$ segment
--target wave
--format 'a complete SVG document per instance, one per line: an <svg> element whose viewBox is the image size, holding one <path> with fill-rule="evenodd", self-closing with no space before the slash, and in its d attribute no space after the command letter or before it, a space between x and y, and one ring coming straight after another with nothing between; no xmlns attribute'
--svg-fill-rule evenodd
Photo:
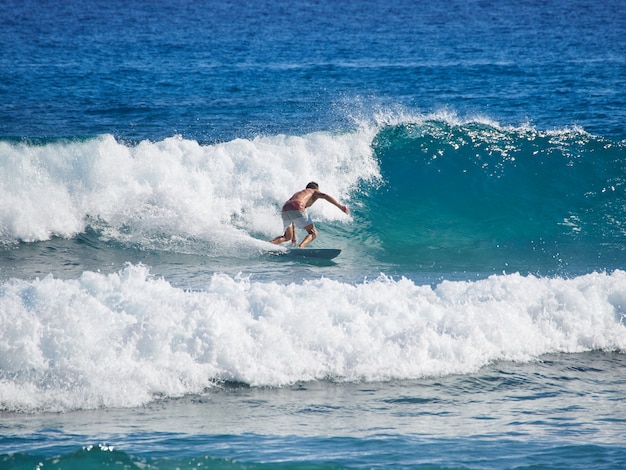
<svg viewBox="0 0 626 470"><path fill-rule="evenodd" d="M604 254L611 250L623 251L624 225L626 205L626 166L623 160L626 142L616 142L593 136L577 128L554 131L539 131L528 126L513 128L478 120L464 122L425 119L419 122L405 122L381 127L372 144L385 184L370 194L366 206L376 213L377 234L387 254L395 257L434 260L462 255L504 261L520 256L536 261L541 251L562 256L588 250L587 261L598 256L598 246L605 246Z"/></svg>
<svg viewBox="0 0 626 470"><path fill-rule="evenodd" d="M345 199L361 180L377 178L377 167L367 140L358 133L333 134L316 132L302 137L281 135L207 145L177 137L155 142L144 141L134 145L119 142L111 135L90 139L35 143L0 142L0 242L7 245L21 241L30 242L46 240L55 237L71 238L90 228L100 233L102 238L152 249L168 249L180 240L204 240L220 246L221 253L237 244L251 243L250 234L260 235L265 239L276 232L279 207L292 193L312 180L319 180L325 190ZM336 221L342 215L321 206L314 208L316 216Z"/></svg>
<svg viewBox="0 0 626 470"><path fill-rule="evenodd" d="M350 238L366 258L423 270L501 272L531 272L550 275L620 269L626 265L624 238L626 234L626 168L623 159L626 143L591 135L578 128L543 131L528 125L509 128L483 118L462 120L451 114L413 116L395 111L361 123L353 131L312 133L301 136L275 135L210 144L174 137L157 142L124 143L106 135L91 139L44 142L0 142L0 244L7 246L93 232L102 240L146 250L163 250L181 253L230 256L266 248L264 240L272 239L280 228L278 212L284 199L311 180L318 180L324 189L352 206L351 219L326 204L313 206L313 217L326 223L325 232L331 242Z"/></svg>
<svg viewBox="0 0 626 470"><path fill-rule="evenodd" d="M241 382L254 386L276 386L314 380L353 381L380 381L471 373L494 361L532 361L547 353L570 353L594 350L626 351L626 272L596 273L569 279L511 275L492 276L475 282L445 281L436 286L421 286L406 278L396 279L382 276L376 280L354 284L324 278L286 285L215 273L201 292L178 289L162 278L152 278L147 267L131 265L119 272L107 275L86 271L78 279L62 280L49 276L31 281L14 279L0 284L0 410L27 412L137 406L158 398L197 394L221 382Z"/></svg>

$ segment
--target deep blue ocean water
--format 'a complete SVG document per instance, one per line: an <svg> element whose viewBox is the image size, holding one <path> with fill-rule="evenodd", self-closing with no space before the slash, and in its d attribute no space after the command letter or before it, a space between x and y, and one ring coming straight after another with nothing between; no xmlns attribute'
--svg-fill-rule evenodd
<svg viewBox="0 0 626 470"><path fill-rule="evenodd" d="M626 11L625 1L261 1L7 1L0 3L0 468L89 468L553 468L616 469L626 467ZM311 246L343 249L334 261L294 260L266 241L281 233L281 203L312 180L352 209L348 217L323 200L310 209L321 236Z"/></svg>

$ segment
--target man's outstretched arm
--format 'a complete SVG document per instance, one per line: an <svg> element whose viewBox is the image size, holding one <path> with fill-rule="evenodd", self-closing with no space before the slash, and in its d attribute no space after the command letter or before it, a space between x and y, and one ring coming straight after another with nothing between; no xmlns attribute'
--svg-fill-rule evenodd
<svg viewBox="0 0 626 470"><path fill-rule="evenodd" d="M318 198L320 198L324 199L337 207L343 212L347 214L351 213L350 212L348 207L340 203L333 197L327 194L320 192L318 192Z"/></svg>

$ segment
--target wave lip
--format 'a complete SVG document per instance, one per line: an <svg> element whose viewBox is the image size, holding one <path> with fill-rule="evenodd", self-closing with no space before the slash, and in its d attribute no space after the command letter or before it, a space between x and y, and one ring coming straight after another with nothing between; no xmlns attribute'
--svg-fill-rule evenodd
<svg viewBox="0 0 626 470"><path fill-rule="evenodd" d="M108 275L86 272L77 280L59 280L50 276L36 281L10 280L0 287L0 406L3 410L25 412L137 406L160 397L173 397L198 393L223 381L243 382L253 386L280 386L309 380L382 381L471 373L494 361L532 361L547 353L571 353L595 350L626 352L626 272L596 273L569 279L504 275L473 282L443 282L435 287L416 285L412 280L383 278L355 285L327 279L284 285L215 274L204 291L192 292L176 288L163 279L153 279L145 266L129 266L121 272Z"/></svg>

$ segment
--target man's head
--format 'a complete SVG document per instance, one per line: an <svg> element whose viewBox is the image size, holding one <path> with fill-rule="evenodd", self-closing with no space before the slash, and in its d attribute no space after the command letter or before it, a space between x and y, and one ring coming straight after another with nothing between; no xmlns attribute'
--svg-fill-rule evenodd
<svg viewBox="0 0 626 470"><path fill-rule="evenodd" d="M317 190L319 189L319 185L315 182L309 182L306 187L308 189L313 189Z"/></svg>

